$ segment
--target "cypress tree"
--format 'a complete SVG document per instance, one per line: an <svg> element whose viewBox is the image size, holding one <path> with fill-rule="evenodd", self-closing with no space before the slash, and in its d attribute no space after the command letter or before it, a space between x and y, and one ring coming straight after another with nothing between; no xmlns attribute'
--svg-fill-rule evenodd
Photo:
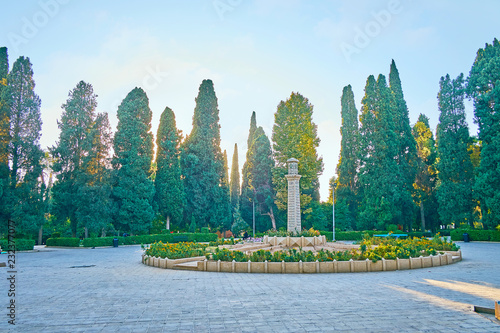
<svg viewBox="0 0 500 333"><path fill-rule="evenodd" d="M71 92L70 90L66 103L62 105L63 111L60 122L58 120L58 126L60 130L59 140L54 147L50 148L52 156L55 160L53 167L57 179L52 189L53 199L52 212L60 223L66 222L69 219L73 236L76 236L78 225L78 219L76 214L81 204L79 200L85 196L78 195L79 189L83 186L85 177L81 175L84 157L88 155L92 139L88 136L94 123L97 104L97 95L94 93L92 85L81 80Z"/></svg>
<svg viewBox="0 0 500 333"><path fill-rule="evenodd" d="M185 202L184 189L181 177L180 160L180 150L181 132L176 128L176 124L174 112L170 108L166 107L161 116L157 134L157 154L156 161L157 167L155 183L155 200L157 204L159 212L166 220L166 229L170 230L170 221L178 225L182 222L183 213Z"/></svg>
<svg viewBox="0 0 500 333"><path fill-rule="evenodd" d="M397 152L396 159L398 167L398 172L393 175L396 179L396 186L397 195L395 204L399 207L395 219L405 225L407 230L410 230L414 215L414 204L412 196L414 182L416 174L416 162L417 158L416 143L413 136L409 120L409 112L404 97L399 72L393 59L390 68L389 80L390 88L394 97L394 122L397 139Z"/></svg>
<svg viewBox="0 0 500 333"><path fill-rule="evenodd" d="M35 83L33 79L33 71L29 58L19 57L14 64L12 70L8 76L4 101L9 109L10 121L10 133L9 153L11 157L10 184L11 199L13 203L12 217L17 223L19 229L27 233L32 233L38 230L43 225L45 212L44 201L45 184L41 183L41 176L43 169L41 162L44 155L39 143L42 123L40 109L41 100L34 92Z"/></svg>
<svg viewBox="0 0 500 333"><path fill-rule="evenodd" d="M470 137L465 117L464 96L464 79L462 73L456 79L451 80L449 75L441 77L438 98L440 114L437 130L437 149L439 161L437 165L438 177L437 197L439 204L439 215L443 223L459 225L465 223L472 226L472 204L473 168L467 148Z"/></svg>
<svg viewBox="0 0 500 333"><path fill-rule="evenodd" d="M477 173L474 192L481 205L482 219L483 225L489 228L493 228L500 222L500 193L497 188L500 183L500 169L499 165L500 157L500 74L500 42L495 38L492 44L486 44L484 48L479 49L467 80L467 90L468 96L473 98L475 120L479 128L478 138L482 144L480 164L476 171Z"/></svg>
<svg viewBox="0 0 500 333"><path fill-rule="evenodd" d="M220 185L218 189L218 194L216 198L215 207L216 214L215 219L215 225L223 231L229 230L231 227L232 217L230 197L229 177L228 172L228 162L227 153L224 149L223 156L223 176Z"/></svg>
<svg viewBox="0 0 500 333"><path fill-rule="evenodd" d="M277 230L276 219L274 213L275 209L274 200L274 195L272 187L272 171L274 167L274 161L272 155L271 145L261 126L254 132L254 140L250 149L248 159L249 181L250 189L252 197L256 205L256 212L260 215L269 217L268 221L261 221L259 230L267 230L270 222L270 226L273 230Z"/></svg>
<svg viewBox="0 0 500 333"><path fill-rule="evenodd" d="M118 122L117 130L114 139L114 149L115 155L112 162L115 170L113 195L117 206L117 212L115 218L115 227L120 230L129 231L133 233L143 233L148 231L154 216L152 204L154 193L154 185L150 177L152 172L151 166L153 157L153 136L151 132L151 123L152 113L149 107L149 103L146 93L140 88L134 88L121 103L117 110Z"/></svg>
<svg viewBox="0 0 500 333"><path fill-rule="evenodd" d="M415 202L420 208L419 212L420 218L421 230L424 231L429 228L436 230L439 225L439 219L437 213L436 183L437 175L435 165L437 157L437 153L433 134L429 127L429 119L421 113L417 122L413 127L412 132L417 145L417 152L418 156L417 163L417 172L414 185L415 191Z"/></svg>
<svg viewBox="0 0 500 333"><path fill-rule="evenodd" d="M246 193L249 186L249 181L248 177L249 175L247 161L248 163L248 157L249 151L252 145L254 137L254 134L257 128L256 119L256 114L254 110L251 116L249 132L247 140L247 149L246 158L242 168L242 179L241 192L241 196ZM252 218L247 216L250 213L244 210L241 212L244 220L248 221L248 218ZM245 204L242 202L245 200L242 196L240 199L240 207L243 207ZM249 196L245 194L246 198Z"/></svg>
<svg viewBox="0 0 500 333"><path fill-rule="evenodd" d="M181 166L183 174L187 203L187 216L193 216L195 223L199 227L210 225L214 226L221 224L217 219L218 208L216 204L222 202L224 194L221 186L224 176L224 163L220 145L220 136L219 113L213 82L209 80L203 80L200 86L193 117L193 129L183 144L183 150L181 154Z"/></svg>
<svg viewBox="0 0 500 333"><path fill-rule="evenodd" d="M236 143L234 149L232 161L231 173L230 190L230 194L232 213L234 213L236 209L238 209L239 205L240 193L240 179L238 159L238 148Z"/></svg>
<svg viewBox="0 0 500 333"><path fill-rule="evenodd" d="M282 211L286 211L287 203L287 182L285 178L287 171L286 161L290 158L297 158L299 161L300 187L302 213L306 221L307 215L313 212L312 202L315 201L319 202L319 177L323 170L323 159L317 155L317 150L320 140L317 135L317 126L312 120L313 107L305 97L298 93L292 93L288 99L279 103L275 117L272 136L274 157L276 166L273 170L273 184L276 194L275 202L278 208Z"/></svg>
<svg viewBox="0 0 500 333"><path fill-rule="evenodd" d="M396 160L398 149L398 143L394 120L394 97L387 85L384 75L379 75L377 82L373 76L369 76L365 89L365 95L362 104L360 120L361 124L360 131L360 151L361 155L359 176L360 188L359 187L361 201L359 209L360 213L357 225L358 229L385 229L389 223L397 222L395 218L400 216L400 209L397 205L398 194L395 190L397 186L397 178L393 175L399 171Z"/></svg>
<svg viewBox="0 0 500 333"><path fill-rule="evenodd" d="M98 113L95 118L90 127L85 141L83 149L85 153L82 159L80 171L77 176L77 206L76 217L80 226L85 227L85 237L88 237L88 232L104 235L105 228L113 222L113 202L111 198L112 191L111 182L110 151L112 144L112 136L107 113Z"/></svg>
<svg viewBox="0 0 500 333"><path fill-rule="evenodd" d="M3 46L0 50L0 232L7 231L7 223L10 213L8 195L9 197L9 175L10 171L9 164L9 151L8 149L10 141L10 111L6 102L7 94L7 79L9 68L7 48Z"/></svg>
<svg viewBox="0 0 500 333"><path fill-rule="evenodd" d="M357 190L357 174L359 163L359 141L358 112L355 106L354 97L351 85L344 87L341 99L341 112L342 118L341 135L342 135L340 156L337 171L338 176L335 187L335 191L336 195L335 200L336 207L345 212L336 222L338 228L345 230L355 228L355 224L357 211L357 200L356 196Z"/></svg>

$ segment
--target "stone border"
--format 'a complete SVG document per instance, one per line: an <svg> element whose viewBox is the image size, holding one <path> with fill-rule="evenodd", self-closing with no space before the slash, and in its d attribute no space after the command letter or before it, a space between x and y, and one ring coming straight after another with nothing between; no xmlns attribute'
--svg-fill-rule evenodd
<svg viewBox="0 0 500 333"><path fill-rule="evenodd" d="M176 269L174 265L190 262L197 262L196 266L192 266L193 270L199 271L241 273L286 273L290 274L305 273L344 273L367 272L389 271L437 267L452 264L462 260L462 254L460 250L458 251L447 251L442 255L404 259L388 260L383 259L376 262L375 263L368 259L361 261L355 261L351 259L350 261L308 262L267 262L238 262L232 261L232 262L208 260L204 257L183 258L175 260L158 258L142 255L142 263L149 266L170 269Z"/></svg>

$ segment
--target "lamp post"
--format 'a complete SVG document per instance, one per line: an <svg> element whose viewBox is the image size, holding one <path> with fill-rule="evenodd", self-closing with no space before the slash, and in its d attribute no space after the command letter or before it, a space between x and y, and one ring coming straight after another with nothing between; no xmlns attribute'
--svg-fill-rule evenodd
<svg viewBox="0 0 500 333"><path fill-rule="evenodd" d="M252 200L253 208L253 238L255 238L255 202L256 201Z"/></svg>
<svg viewBox="0 0 500 333"><path fill-rule="evenodd" d="M335 219L334 212L335 214L334 203L334 190L335 188L333 186L332 191L332 242L336 241L335 240Z"/></svg>

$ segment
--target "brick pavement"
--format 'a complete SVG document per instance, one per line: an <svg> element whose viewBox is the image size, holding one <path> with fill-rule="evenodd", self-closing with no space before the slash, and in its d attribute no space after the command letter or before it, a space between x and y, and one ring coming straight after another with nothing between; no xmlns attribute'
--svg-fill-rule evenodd
<svg viewBox="0 0 500 333"><path fill-rule="evenodd" d="M90 249L47 249L41 252L18 253L16 326L14 332L293 332L500 332L499 322L470 311L470 304L493 308L493 299L500 299L500 243L460 243L465 259L453 265L416 270L388 272L301 275L241 274L165 270L140 264L141 250L139 246ZM8 285L6 268L0 268L0 299L2 306L0 324L0 332L9 331L12 327L7 324ZM0 261L6 261L6 255L0 255Z"/></svg>

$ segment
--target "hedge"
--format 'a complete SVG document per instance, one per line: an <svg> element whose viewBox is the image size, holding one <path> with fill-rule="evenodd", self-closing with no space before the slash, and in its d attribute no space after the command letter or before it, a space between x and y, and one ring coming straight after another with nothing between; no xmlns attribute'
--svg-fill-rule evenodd
<svg viewBox="0 0 500 333"><path fill-rule="evenodd" d="M71 247L79 247L80 245L80 239L78 238L48 238L46 242L46 246L52 246Z"/></svg>
<svg viewBox="0 0 500 333"><path fill-rule="evenodd" d="M160 241L164 243L174 243L186 241L191 242L208 242L217 240L217 235L213 233L172 233L170 234L142 235L123 237L121 236L117 237L120 245L149 244L151 244ZM102 237L100 238L88 238L83 240L83 247L90 247L113 246L113 239L116 237Z"/></svg>
<svg viewBox="0 0 500 333"><path fill-rule="evenodd" d="M35 245L35 240L23 239L16 239L14 240L15 244L15 251L26 251L33 250ZM9 250L8 245L8 240L4 239L0 241L0 246L2 250L3 251L7 251Z"/></svg>
<svg viewBox="0 0 500 333"><path fill-rule="evenodd" d="M336 240L339 241L347 240L351 241L358 241L363 239L363 234L367 234L372 237L377 234L388 234L390 231L380 231L369 230L365 231L336 231L335 236ZM409 232L407 233L400 231L395 232L395 234L399 234L404 233L408 235L408 237L418 238L425 237L432 237L432 234L429 232ZM320 234L326 236L327 240L332 241L332 231L320 231Z"/></svg>
<svg viewBox="0 0 500 333"><path fill-rule="evenodd" d="M458 229L451 231L451 241L463 241L463 233L468 233L470 241L487 241L500 242L500 231L492 230Z"/></svg>

